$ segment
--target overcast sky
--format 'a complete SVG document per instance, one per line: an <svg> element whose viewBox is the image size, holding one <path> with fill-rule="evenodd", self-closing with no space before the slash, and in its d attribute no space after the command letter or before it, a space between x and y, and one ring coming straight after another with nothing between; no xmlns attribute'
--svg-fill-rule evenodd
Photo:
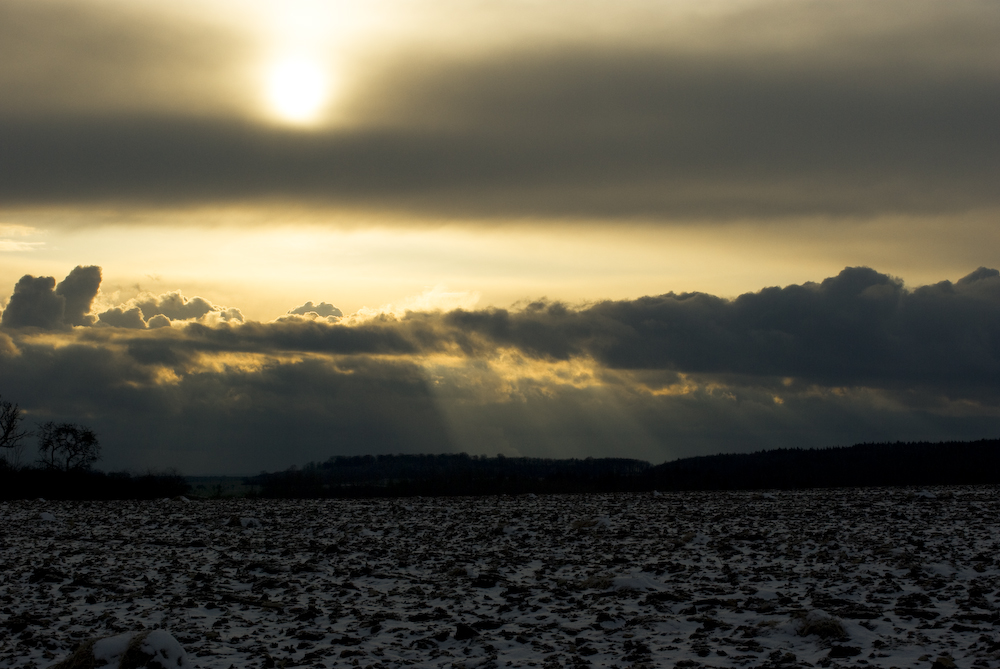
<svg viewBox="0 0 1000 669"><path fill-rule="evenodd" d="M253 473L340 454L461 451L562 457L627 456L659 461L695 454L869 441L1000 437L1000 195L1000 6L995 2L750 0L589 2L303 1L0 0L0 395L26 408L30 421L65 420L87 423L103 438L106 468L176 467L187 473Z"/></svg>

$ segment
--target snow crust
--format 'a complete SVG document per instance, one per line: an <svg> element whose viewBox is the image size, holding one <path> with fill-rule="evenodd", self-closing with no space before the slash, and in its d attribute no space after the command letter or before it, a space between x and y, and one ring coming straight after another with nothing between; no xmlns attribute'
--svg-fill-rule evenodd
<svg viewBox="0 0 1000 669"><path fill-rule="evenodd" d="M39 669L65 659L82 640L117 635L94 646L110 661L136 633L148 632L143 649L183 669L293 667L746 667L944 667L1000 667L1000 496L994 487L707 493L323 501L214 500L78 503L29 501L0 503L0 667ZM42 512L52 513L60 522L37 522Z"/></svg>

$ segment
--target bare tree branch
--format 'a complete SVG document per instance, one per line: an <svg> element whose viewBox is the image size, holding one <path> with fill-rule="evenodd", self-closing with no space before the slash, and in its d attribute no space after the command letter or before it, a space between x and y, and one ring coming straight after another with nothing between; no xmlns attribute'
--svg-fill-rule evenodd
<svg viewBox="0 0 1000 669"><path fill-rule="evenodd" d="M0 448L7 449L16 449L30 433L22 427L23 413L17 404L0 398Z"/></svg>
<svg viewBox="0 0 1000 669"><path fill-rule="evenodd" d="M94 432L88 428L68 423L57 424L49 421L41 429L39 442L40 464L49 469L60 469L66 471L88 469L100 458L100 444Z"/></svg>

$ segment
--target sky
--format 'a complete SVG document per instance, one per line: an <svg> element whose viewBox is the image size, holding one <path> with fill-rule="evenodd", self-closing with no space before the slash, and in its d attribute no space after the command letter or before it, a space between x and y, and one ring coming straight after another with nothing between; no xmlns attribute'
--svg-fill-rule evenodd
<svg viewBox="0 0 1000 669"><path fill-rule="evenodd" d="M0 0L0 398L19 403L30 427L50 421L86 424L102 439L104 469L243 475L349 454L458 452L546 457L634 457L656 462L703 454L869 442L1000 437L1000 62L1000 5L993 1L625 0L617 2L534 0L280 0Z"/></svg>

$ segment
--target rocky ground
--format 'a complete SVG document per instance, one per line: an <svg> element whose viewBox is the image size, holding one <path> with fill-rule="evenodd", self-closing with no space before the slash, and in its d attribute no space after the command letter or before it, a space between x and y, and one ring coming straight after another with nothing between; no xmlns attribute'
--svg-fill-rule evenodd
<svg viewBox="0 0 1000 669"><path fill-rule="evenodd" d="M185 647L190 665L204 669L271 667L578 667L849 667L1000 667L999 490L978 488L878 489L759 493L748 492L328 501L269 501L237 500L80 503L33 501L0 504L0 667L46 667L66 657L85 639L137 630L166 629Z"/></svg>

